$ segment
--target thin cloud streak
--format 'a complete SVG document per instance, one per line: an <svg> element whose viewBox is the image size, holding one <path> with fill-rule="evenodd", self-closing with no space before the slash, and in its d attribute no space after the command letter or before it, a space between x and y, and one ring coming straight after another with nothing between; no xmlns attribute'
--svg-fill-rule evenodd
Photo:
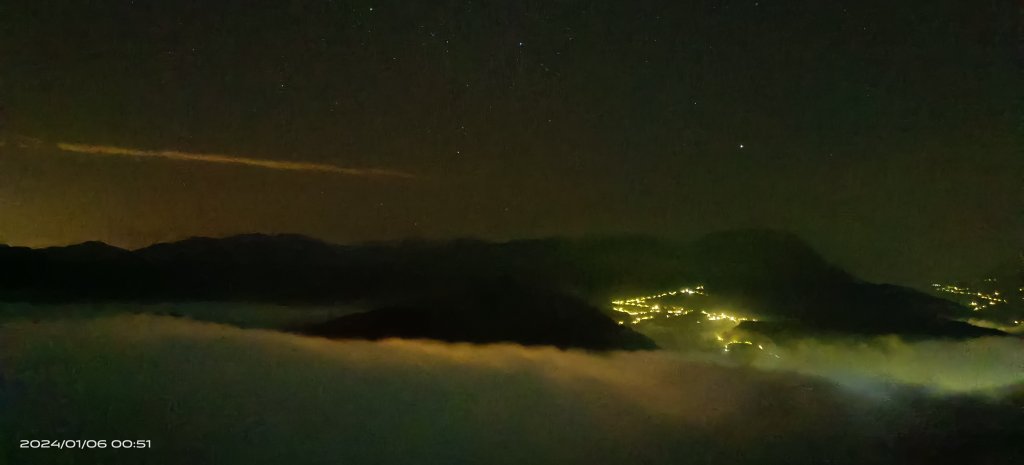
<svg viewBox="0 0 1024 465"><path fill-rule="evenodd" d="M220 154L212 154L194 153L166 150L153 151L111 146L65 143L57 143L56 147L63 151L84 154L120 156L151 158L160 158L179 161L193 161L211 163L242 165L276 170L330 173L361 177L389 177L409 179L416 178L413 174L392 170L372 168L346 168L330 164L301 162L280 161L239 157Z"/></svg>

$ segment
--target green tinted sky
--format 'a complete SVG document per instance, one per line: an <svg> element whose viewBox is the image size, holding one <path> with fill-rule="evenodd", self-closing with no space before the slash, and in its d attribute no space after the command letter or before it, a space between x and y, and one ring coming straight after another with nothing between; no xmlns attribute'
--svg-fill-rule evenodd
<svg viewBox="0 0 1024 465"><path fill-rule="evenodd" d="M976 272L1012 255L1024 239L1024 154L1021 150L1021 92L1018 14L1013 2L981 1L449 1L231 1L73 2L10 0L0 5L0 98L8 142L0 150L0 242L43 245L98 239L129 247L188 236L253 232L300 232L339 242L388 238L475 236L502 238L560 234L636 232L685 237L728 227L777 227L800 233L830 257L871 278L907 281ZM399 170L417 175L415 180L381 179L209 163L90 155L56 150L56 142L222 154L241 157ZM42 139L40 147L18 148L15 133Z"/></svg>

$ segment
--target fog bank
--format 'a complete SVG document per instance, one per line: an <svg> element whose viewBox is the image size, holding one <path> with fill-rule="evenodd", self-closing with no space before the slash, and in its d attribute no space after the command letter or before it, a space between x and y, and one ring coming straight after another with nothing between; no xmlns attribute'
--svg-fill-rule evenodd
<svg viewBox="0 0 1024 465"><path fill-rule="evenodd" d="M872 386L869 392L790 372L724 366L668 352L594 354L510 345L474 346L415 341L334 341L157 316L126 315L38 322L10 321L0 326L0 395L4 449L11 463L267 463L554 463L823 463L907 463L930 458L961 459L974 463L1007 463L1008 458L1021 458L1020 389L1004 388L999 395L969 396L934 393L897 386ZM13 439L151 439L153 450L119 451L12 450Z"/></svg>

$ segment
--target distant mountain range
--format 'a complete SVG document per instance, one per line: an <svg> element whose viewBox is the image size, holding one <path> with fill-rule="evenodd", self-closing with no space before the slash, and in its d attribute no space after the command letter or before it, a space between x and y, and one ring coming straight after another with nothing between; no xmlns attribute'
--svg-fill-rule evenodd
<svg viewBox="0 0 1024 465"><path fill-rule="evenodd" d="M523 240L497 243L473 240L429 241L336 245L299 235L243 235L224 238L195 238L128 251L97 242L42 249L0 246L0 300L37 302L156 301L223 301L310 304L356 303L377 310L300 330L319 335L343 337L420 337L481 342L503 340L581 347L651 347L651 342L606 317L607 303L614 298L699 282L708 287L722 304L743 309L765 321L745 323L750 329L777 333L786 330L963 337L1000 333L954 321L971 313L965 306L902 287L864 282L828 263L796 236L778 231L746 230L712 234L691 243L636 236ZM572 333L574 327L585 328L594 334Z"/></svg>

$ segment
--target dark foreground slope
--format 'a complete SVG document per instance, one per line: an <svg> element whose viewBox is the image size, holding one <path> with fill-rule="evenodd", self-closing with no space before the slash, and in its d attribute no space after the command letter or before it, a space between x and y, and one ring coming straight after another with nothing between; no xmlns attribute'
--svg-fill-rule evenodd
<svg viewBox="0 0 1024 465"><path fill-rule="evenodd" d="M490 343L501 342L514 342L525 345L550 345L565 348L580 348L598 350L617 349L636 350L657 348L650 339L614 322L598 309L559 293L492 282L468 286L463 293L430 298L344 317L299 329L302 333L333 338L375 339L394 338L432 339L454 342Z"/></svg>

